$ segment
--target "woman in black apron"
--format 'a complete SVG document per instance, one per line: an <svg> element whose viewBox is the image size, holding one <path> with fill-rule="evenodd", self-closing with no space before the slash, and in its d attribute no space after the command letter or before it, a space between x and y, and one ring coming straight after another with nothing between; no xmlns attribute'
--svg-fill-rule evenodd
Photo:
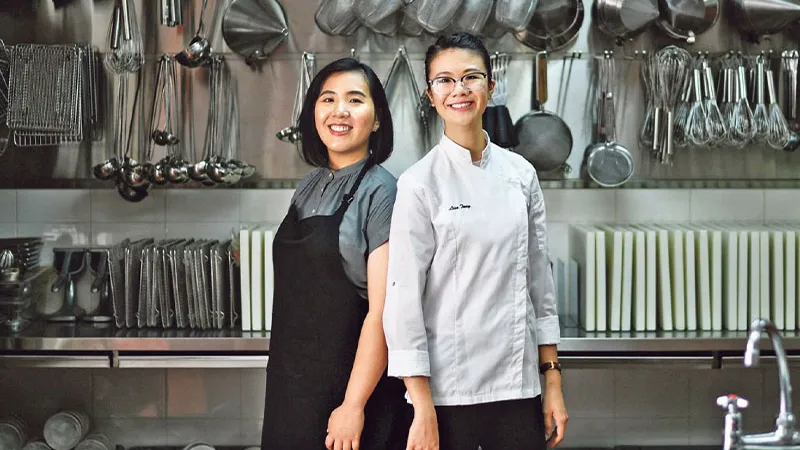
<svg viewBox="0 0 800 450"><path fill-rule="evenodd" d="M385 291L389 224L397 181L379 165L391 155L393 134L388 104L379 79L370 68L349 57L334 62L322 69L311 83L300 117L304 160L317 168L300 182L289 211L276 234L273 246L275 289L262 440L262 450L382 449L404 448L408 424L396 423L406 418L402 383L386 377L386 348L381 321Z"/></svg>

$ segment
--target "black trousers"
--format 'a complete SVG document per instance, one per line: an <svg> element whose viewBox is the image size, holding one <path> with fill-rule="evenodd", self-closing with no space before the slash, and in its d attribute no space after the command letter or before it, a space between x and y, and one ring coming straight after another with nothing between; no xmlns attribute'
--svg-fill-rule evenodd
<svg viewBox="0 0 800 450"><path fill-rule="evenodd" d="M486 403L473 405L445 406L436 406L439 428L440 450L477 450L478 446L483 450L545 450L546 444L541 395L534 398Z"/></svg>

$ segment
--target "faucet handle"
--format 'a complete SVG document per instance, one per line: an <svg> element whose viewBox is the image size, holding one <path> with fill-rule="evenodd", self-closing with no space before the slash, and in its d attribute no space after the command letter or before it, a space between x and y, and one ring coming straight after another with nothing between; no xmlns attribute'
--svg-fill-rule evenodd
<svg viewBox="0 0 800 450"><path fill-rule="evenodd" d="M716 399L716 403L722 408L731 412L737 412L741 409L745 409L749 404L748 400L735 394L729 394L721 396Z"/></svg>
<svg viewBox="0 0 800 450"><path fill-rule="evenodd" d="M741 439L742 431L742 416L739 410L745 408L749 405L749 401L735 394L728 394L717 398L716 403L721 407L726 410L724 431L723 450L732 450L738 448Z"/></svg>

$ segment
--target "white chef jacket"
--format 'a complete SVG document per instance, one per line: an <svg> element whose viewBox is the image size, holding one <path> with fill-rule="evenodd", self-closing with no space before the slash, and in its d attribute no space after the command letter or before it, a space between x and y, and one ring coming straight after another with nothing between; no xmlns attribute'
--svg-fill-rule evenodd
<svg viewBox="0 0 800 450"><path fill-rule="evenodd" d="M487 142L479 167L473 165L469 151L444 136L436 147L401 175L390 228L387 291L383 321L388 350L388 374L396 377L429 376L434 405L463 405L535 397L541 393L538 371L538 346L561 342L552 271L549 264L543 195L534 168L519 155Z"/></svg>

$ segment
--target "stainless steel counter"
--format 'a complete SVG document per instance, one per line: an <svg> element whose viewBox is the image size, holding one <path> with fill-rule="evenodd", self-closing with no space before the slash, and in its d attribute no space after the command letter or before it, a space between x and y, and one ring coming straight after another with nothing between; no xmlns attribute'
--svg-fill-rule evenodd
<svg viewBox="0 0 800 450"><path fill-rule="evenodd" d="M0 351L5 353L34 351L45 352L111 352L178 353L224 353L267 354L269 349L269 333L259 333L224 330L215 331L140 329L117 329L113 327L100 327L87 324L71 325L36 323L20 333L0 333ZM588 332L575 328L562 328L562 341L559 347L559 353L565 356L643 355L709 355L722 352L740 354L744 351L747 337L747 332L608 332L604 333ZM800 332L784 332L785 347L789 353L800 354Z"/></svg>

